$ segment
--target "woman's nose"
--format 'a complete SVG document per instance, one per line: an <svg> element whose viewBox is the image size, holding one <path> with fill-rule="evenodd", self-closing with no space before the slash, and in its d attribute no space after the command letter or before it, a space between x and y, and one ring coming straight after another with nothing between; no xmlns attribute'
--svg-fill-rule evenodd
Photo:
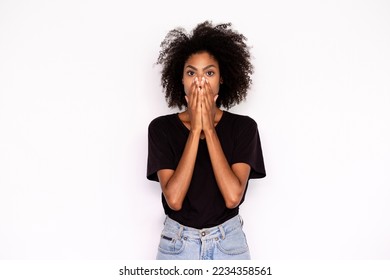
<svg viewBox="0 0 390 280"><path fill-rule="evenodd" d="M203 75L197 75L196 78L199 83L202 82L206 81L205 80L205 76Z"/></svg>
<svg viewBox="0 0 390 280"><path fill-rule="evenodd" d="M197 75L196 73L196 78L200 81L201 81L203 77L204 80L205 76L204 73L198 73Z"/></svg>

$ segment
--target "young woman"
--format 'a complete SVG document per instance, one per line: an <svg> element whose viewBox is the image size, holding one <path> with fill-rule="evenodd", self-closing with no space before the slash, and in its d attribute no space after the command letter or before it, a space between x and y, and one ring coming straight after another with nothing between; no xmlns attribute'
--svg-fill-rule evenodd
<svg viewBox="0 0 390 280"><path fill-rule="evenodd" d="M147 179L160 182L162 192L162 203L166 216L158 250L157 259L251 259L245 235L242 229L243 222L239 214L239 206L243 203L249 179L265 177L265 172L259 135L256 122L249 117L227 112L229 108L245 99L250 84L253 67L250 61L250 54L243 35L231 29L231 23L215 25L207 21L200 24L188 35L182 27L170 31L161 45L161 50L157 63L163 65L161 81L169 107L186 107L184 111L155 118L149 125Z"/></svg>

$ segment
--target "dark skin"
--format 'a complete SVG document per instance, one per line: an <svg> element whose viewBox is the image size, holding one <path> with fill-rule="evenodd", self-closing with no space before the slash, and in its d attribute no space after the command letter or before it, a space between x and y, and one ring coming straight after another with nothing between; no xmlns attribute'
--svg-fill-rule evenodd
<svg viewBox="0 0 390 280"><path fill-rule="evenodd" d="M184 66L182 79L186 95L187 109L183 112L179 114L179 118L189 130L189 135L183 153L176 170L168 169L163 169L158 171L158 175L162 190L166 200L170 208L177 211L181 209L183 201L188 190L192 177L200 139L204 139L206 141L216 181L228 208L234 208L238 206L243 196L250 172L250 166L245 163L236 163L230 166L224 154L216 132L215 127L222 117L223 111L216 106L216 102L218 95L219 87L223 80L220 74L219 65L217 60L207 52L200 52L191 55L187 60Z"/></svg>

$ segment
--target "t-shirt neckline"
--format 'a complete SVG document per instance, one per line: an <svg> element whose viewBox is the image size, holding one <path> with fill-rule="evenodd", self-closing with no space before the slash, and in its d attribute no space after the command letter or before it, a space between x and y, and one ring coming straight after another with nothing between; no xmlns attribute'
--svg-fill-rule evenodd
<svg viewBox="0 0 390 280"><path fill-rule="evenodd" d="M182 127L188 134L190 130L189 130L181 120L179 117L179 114L180 112L176 113L175 112L176 119L180 124L181 128ZM220 125L221 121L222 123L225 118L225 114L226 116L227 111L223 110L220 111L222 111L222 115L219 121L215 127L216 130ZM205 139L200 139L203 140Z"/></svg>

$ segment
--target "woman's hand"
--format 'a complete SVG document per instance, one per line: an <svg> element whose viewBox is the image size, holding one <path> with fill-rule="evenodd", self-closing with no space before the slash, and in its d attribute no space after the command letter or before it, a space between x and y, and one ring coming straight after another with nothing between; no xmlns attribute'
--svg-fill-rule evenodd
<svg viewBox="0 0 390 280"><path fill-rule="evenodd" d="M200 87L200 83L196 77L192 83L189 94L185 96L186 102L187 100L187 105L190 122L190 130L192 131L200 134L203 128L202 127L202 118L201 105L202 107L201 100L201 93L202 89Z"/></svg>
<svg viewBox="0 0 390 280"><path fill-rule="evenodd" d="M212 130L214 129L214 125L216 110L216 101L218 97L219 96L214 94L210 85L208 81L204 76L202 79L201 85L202 91L201 90L202 118L202 127L203 131L207 131Z"/></svg>
<svg viewBox="0 0 390 280"><path fill-rule="evenodd" d="M191 131L199 133L207 131L214 129L214 123L216 111L216 100L219 96L214 94L210 85L206 78L204 77L200 80L196 77L193 82L191 86L189 94L185 96L187 103L188 112L190 121L190 125Z"/></svg>

